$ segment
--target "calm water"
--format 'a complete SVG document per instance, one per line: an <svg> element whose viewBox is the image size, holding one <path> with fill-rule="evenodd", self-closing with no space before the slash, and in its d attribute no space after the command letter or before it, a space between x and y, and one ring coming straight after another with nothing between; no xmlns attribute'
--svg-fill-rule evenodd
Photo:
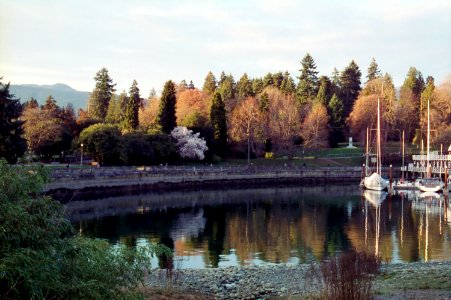
<svg viewBox="0 0 451 300"><path fill-rule="evenodd" d="M190 268L220 267L237 265L287 263L294 264L318 260L352 248L379 254L384 261L399 262L451 260L451 211L447 197L442 195L422 196L412 192L388 196L378 193L361 193L357 186L322 186L318 187L288 187L259 189L177 192L116 197L92 201L71 202L67 207L67 212L77 229L84 235L109 239L113 244L121 243L132 246L144 245L149 242L165 244L175 251L175 267Z"/></svg>

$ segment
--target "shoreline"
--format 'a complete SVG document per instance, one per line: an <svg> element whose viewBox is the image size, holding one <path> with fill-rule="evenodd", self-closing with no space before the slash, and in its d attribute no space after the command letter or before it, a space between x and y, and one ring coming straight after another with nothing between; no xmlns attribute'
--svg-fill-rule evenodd
<svg viewBox="0 0 451 300"><path fill-rule="evenodd" d="M312 264L288 265L281 264L277 265L233 267L202 269L174 269L169 277L167 270L156 269L148 276L147 281L150 289L170 289L203 294L218 299L260 299L279 298L300 299L319 295L319 289L312 274ZM423 295L437 299L449 299L451 295L451 260L441 262L422 262L386 264L381 264L381 271L374 284L374 295L376 299L401 299L412 296L416 299L424 299Z"/></svg>
<svg viewBox="0 0 451 300"><path fill-rule="evenodd" d="M276 169L272 168L232 168L228 169L218 168L208 168L200 169L183 167L170 169L160 168L147 169L143 168L138 170L131 168L126 169L118 168L92 169L73 171L75 170L59 170L53 173L51 182L45 187L45 193L64 203L70 200L85 200L102 198L114 195L122 195L135 194L143 192L161 192L178 190L183 191L206 189L242 188L265 187L283 185L313 185L358 183L361 179L361 167L350 167L336 168L328 167L316 169L289 167Z"/></svg>

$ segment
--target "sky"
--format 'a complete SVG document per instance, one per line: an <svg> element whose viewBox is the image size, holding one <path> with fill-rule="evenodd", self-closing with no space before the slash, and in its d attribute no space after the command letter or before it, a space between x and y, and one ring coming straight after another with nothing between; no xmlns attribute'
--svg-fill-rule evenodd
<svg viewBox="0 0 451 300"><path fill-rule="evenodd" d="M245 71L250 77L263 77L267 72L288 71L294 77L299 76L300 62L306 53L310 53L316 63L319 75L330 76L335 66L341 72L353 59L359 65L364 83L370 61L374 57L383 73L390 73L397 87L402 84L410 66L414 66L426 76L431 75L439 82L451 74L451 1L447 0L380 0L376 1L348 0L305 1L285 0L174 1L170 0L116 1L68 0L64 1L0 0L0 76L3 82L44 84L65 83L78 90L92 91L95 84L93 77L103 67L107 68L119 91L128 90L135 78L145 98L152 88L159 92L167 80L192 82L200 89L209 70L218 78L221 71L232 74L237 82Z"/></svg>

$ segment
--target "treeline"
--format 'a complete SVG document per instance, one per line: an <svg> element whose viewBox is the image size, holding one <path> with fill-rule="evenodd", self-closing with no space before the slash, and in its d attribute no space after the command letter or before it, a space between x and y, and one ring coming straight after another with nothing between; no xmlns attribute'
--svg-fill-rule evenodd
<svg viewBox="0 0 451 300"><path fill-rule="evenodd" d="M43 158L72 151L79 151L83 143L84 150L102 163L111 164L141 164L172 163L180 159L180 152L170 134L176 126L184 126L199 134L206 142L206 161L216 161L225 157L254 157L280 155L293 156L297 147L305 149L318 149L336 146L350 136L357 140L365 141L366 128L373 128L375 124L377 98L381 99L384 140L399 140L403 130L407 140L419 145L425 136L427 103L429 99L431 110L431 124L434 129L433 142L437 145L451 140L451 81L437 86L431 75L424 79L422 73L412 66L409 70L399 93L395 89L390 74L382 74L376 61L371 61L363 85L361 71L353 60L341 71L334 69L331 76L319 75L312 55L306 54L302 60L298 76L294 79L288 72L269 73L259 78L251 78L245 73L236 82L232 75L222 72L217 79L213 73L208 72L201 89L184 80L178 84L171 81L166 82L160 97L153 90L146 100L142 96L135 80L128 91L116 93L115 84L105 68L101 69L94 78L96 83L89 99L87 109L78 111L78 118L71 107L59 108L51 95L42 107L38 107L36 101L32 99L25 103L23 112L20 116L28 149Z"/></svg>

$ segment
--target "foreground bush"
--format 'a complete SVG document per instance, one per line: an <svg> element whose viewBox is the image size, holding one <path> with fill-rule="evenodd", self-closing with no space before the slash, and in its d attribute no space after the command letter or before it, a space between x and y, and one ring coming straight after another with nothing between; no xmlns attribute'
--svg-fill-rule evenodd
<svg viewBox="0 0 451 300"><path fill-rule="evenodd" d="M326 299L338 299L347 300L368 299L372 299L372 289L374 280L380 269L380 258L374 255L361 252L350 251L342 254L341 255L322 262L318 267L314 267L311 274L319 285L319 287L322 292L322 297Z"/></svg>
<svg viewBox="0 0 451 300"><path fill-rule="evenodd" d="M17 168L7 165L4 160L0 160L0 299L7 299L114 299L135 296L133 291L143 279L150 266L149 256L161 248L157 247L142 249L131 249L124 247L112 247L105 241L74 236L71 224L64 218L61 204L40 195L46 180L46 172L42 167L30 169Z"/></svg>

